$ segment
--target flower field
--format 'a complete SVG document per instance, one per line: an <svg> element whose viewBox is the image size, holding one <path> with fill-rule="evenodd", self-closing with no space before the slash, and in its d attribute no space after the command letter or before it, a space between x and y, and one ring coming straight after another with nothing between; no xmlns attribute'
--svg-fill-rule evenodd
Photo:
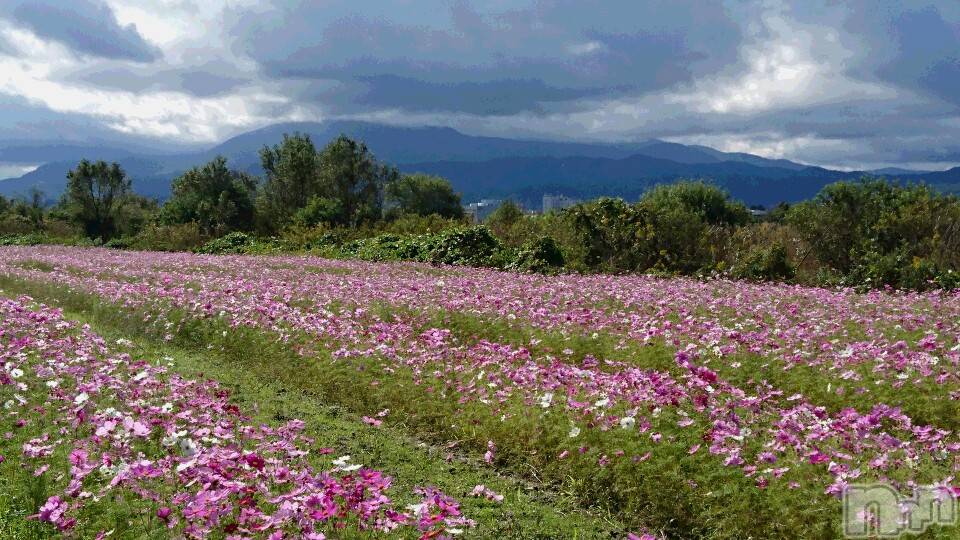
<svg viewBox="0 0 960 540"><path fill-rule="evenodd" d="M241 257L129 252L60 247L0 247L0 286L7 298L0 305L0 397L5 404L0 431L19 444L0 466L38 480L34 520L69 534L107 504L135 504L145 527L183 536L310 538L368 535L485 537L486 520L502 520L516 497L474 482L457 492L429 484L399 490L379 463L318 445L304 431L310 420L287 419L272 426L254 423L218 383L181 374L176 363L133 355L124 340L108 341L44 303L86 313L132 340L200 350L349 412L364 429L403 432L482 472L530 483L593 518L612 523L605 537L834 538L840 535L840 493L848 483L886 481L906 491L915 484L939 484L945 492L960 493L960 407L960 296L940 293L874 292L638 276L532 276L462 268L338 261L306 257ZM486 504L484 517L470 515L468 501ZM930 536L957 534L950 528L927 531Z"/></svg>

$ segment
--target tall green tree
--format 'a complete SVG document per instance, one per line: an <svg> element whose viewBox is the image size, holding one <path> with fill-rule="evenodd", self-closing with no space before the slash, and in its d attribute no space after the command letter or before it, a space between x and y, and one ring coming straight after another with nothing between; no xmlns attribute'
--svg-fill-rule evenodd
<svg viewBox="0 0 960 540"><path fill-rule="evenodd" d="M266 176L257 203L258 219L263 230L274 232L289 223L296 212L307 205L312 197L326 195L320 176L320 164L318 152L309 135L296 133L292 135L284 135L282 142L272 147L265 146L260 152L261 164Z"/></svg>
<svg viewBox="0 0 960 540"><path fill-rule="evenodd" d="M413 214L424 216L436 214L446 218L458 219L463 217L464 213L460 197L454 190L450 182L442 177L423 174L404 175L386 185L386 200L401 214Z"/></svg>
<svg viewBox="0 0 960 540"><path fill-rule="evenodd" d="M75 169L68 172L67 177L68 181L63 202L72 220L82 227L88 237L106 240L116 235L118 212L124 197L131 190L131 181L117 163L108 164L103 161L91 162L83 159Z"/></svg>
<svg viewBox="0 0 960 540"><path fill-rule="evenodd" d="M324 192L320 195L340 201L343 210L342 225L353 226L378 220L382 217L382 213L385 187L400 177L399 171L394 167L378 162L365 144L342 135L329 143L319 154L321 183Z"/></svg>
<svg viewBox="0 0 960 540"><path fill-rule="evenodd" d="M172 184L172 194L161 210L161 221L168 224L175 224L196 222L205 234L218 235L237 230L248 230L253 227L255 195L257 184L256 178L244 172L228 169L226 158L219 156L210 162L200 167L193 168L174 180Z"/></svg>

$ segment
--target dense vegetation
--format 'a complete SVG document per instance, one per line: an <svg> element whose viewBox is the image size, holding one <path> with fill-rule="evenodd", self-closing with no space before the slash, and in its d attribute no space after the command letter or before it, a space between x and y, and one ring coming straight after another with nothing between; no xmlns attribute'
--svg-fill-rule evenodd
<svg viewBox="0 0 960 540"><path fill-rule="evenodd" d="M634 203L605 197L545 215L531 215L507 201L479 226L466 221L460 199L446 179L422 174L403 175L390 165L379 162L362 142L341 136L319 149L307 135L295 134L261 150L262 179L230 168L222 156L173 180L172 195L163 205L131 193L131 180L117 164L82 161L68 176L68 189L56 206L46 208L39 192L20 200L0 199L0 243L89 243L131 249L219 253L310 252L330 257L372 260L408 260L501 268L547 273L564 271L623 273L647 272L705 276L722 275L751 280L783 280L809 284L922 289L960 286L960 200L920 184L895 184L878 178L827 185L814 199L793 205L783 204L758 217L718 187L702 181L682 181L653 188Z"/></svg>

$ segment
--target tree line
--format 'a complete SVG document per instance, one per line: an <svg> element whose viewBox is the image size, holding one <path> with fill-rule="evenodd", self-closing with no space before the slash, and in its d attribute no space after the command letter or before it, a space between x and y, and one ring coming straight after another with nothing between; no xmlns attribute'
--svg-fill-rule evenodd
<svg viewBox="0 0 960 540"><path fill-rule="evenodd" d="M615 198L602 198L543 215L528 214L511 202L504 203L481 226L467 223L459 196L446 179L422 174L401 174L396 167L378 161L363 143L342 135L319 149L307 135L295 134L259 151L263 178L230 168L223 156L174 178L169 199L162 204L133 193L130 180L118 164L83 160L67 176L67 189L58 203L47 209L39 192L15 201L0 197L0 243L70 240L121 248L201 251L209 253L258 253L307 251L327 256L385 260L415 260L542 272L645 272L771 280L854 287L953 288L960 286L960 200L919 184L899 184L873 178L830 184L811 200L792 205L782 204L759 217L718 187L704 181L685 181L655 186L634 203Z"/></svg>

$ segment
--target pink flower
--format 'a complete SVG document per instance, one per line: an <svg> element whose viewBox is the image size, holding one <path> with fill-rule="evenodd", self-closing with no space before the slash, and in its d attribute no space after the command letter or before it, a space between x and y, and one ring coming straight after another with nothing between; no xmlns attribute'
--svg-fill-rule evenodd
<svg viewBox="0 0 960 540"><path fill-rule="evenodd" d="M504 500L504 496L497 493L483 485L478 485L471 491L471 495L475 497L483 497L491 501L495 502L500 503Z"/></svg>
<svg viewBox="0 0 960 540"><path fill-rule="evenodd" d="M484 455L484 461L488 464L492 464L494 457L496 449L495 443L491 440L487 444L487 450Z"/></svg>

